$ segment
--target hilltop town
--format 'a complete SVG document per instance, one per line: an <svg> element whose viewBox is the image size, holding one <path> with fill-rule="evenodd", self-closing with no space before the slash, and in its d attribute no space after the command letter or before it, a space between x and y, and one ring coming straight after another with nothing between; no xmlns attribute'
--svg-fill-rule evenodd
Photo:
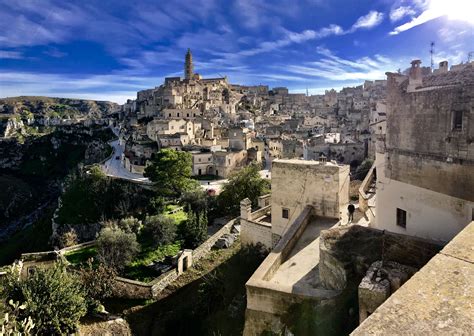
<svg viewBox="0 0 474 336"><path fill-rule="evenodd" d="M83 307L72 310L81 313L81 334L96 334L116 330L118 334L145 334L148 329L167 335L173 328L184 334L197 327L207 331L249 335L276 334L295 335L460 334L473 328L472 240L474 225L473 129L474 61L450 66L444 60L434 71L414 59L406 71L386 72L386 78L316 95L289 92L288 88L231 84L227 78L204 78L194 71L193 54L189 48L184 58L184 77L166 77L162 85L137 92L137 97L124 104L36 97L0 99L2 168L6 189L0 239L7 242L0 277L11 282L28 280L64 264L68 274L79 273L86 289ZM37 244L24 248L39 233ZM100 278L104 286L94 285L93 278ZM183 316L189 318L189 325L181 324ZM78 327L74 324L63 327L71 331Z"/></svg>
<svg viewBox="0 0 474 336"><path fill-rule="evenodd" d="M248 86L229 83L227 78L203 78L193 71L192 54L188 49L184 66L184 78L177 77L165 78L164 84L152 89L138 91L136 100L130 100L122 106L119 118L122 122L121 137L125 145L122 161L125 168L134 173L142 173L153 152L162 148L189 151L193 156L193 175L211 175L225 179L234 171L253 162L269 161L273 158L303 158L307 160L316 160L323 156L328 160L348 164L356 169L367 157L374 158L375 134L383 135L386 106L386 80L367 81L360 86L344 88L339 92L330 89L323 95L291 94L286 87Z"/></svg>

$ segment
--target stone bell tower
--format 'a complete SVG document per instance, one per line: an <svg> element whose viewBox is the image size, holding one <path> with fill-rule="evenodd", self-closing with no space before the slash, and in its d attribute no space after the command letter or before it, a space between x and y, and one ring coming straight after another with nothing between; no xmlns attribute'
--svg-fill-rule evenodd
<svg viewBox="0 0 474 336"><path fill-rule="evenodd" d="M190 49L188 48L185 58L185 79L188 80L192 79L193 75L193 68L192 55Z"/></svg>

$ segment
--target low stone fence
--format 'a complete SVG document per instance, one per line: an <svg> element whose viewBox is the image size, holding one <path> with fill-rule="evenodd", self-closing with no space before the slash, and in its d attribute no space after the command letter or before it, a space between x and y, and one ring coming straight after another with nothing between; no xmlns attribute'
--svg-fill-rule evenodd
<svg viewBox="0 0 474 336"><path fill-rule="evenodd" d="M234 219L233 219L226 224L213 235L210 237L203 243L195 249L194 249L192 254L193 256L193 261L197 261L203 257L205 257L209 252L220 237L221 237L225 234L230 232L237 219L238 218Z"/></svg>
<svg viewBox="0 0 474 336"><path fill-rule="evenodd" d="M94 240L92 241L90 241L75 245L58 250L58 254L59 253L62 255L64 255L70 252L73 252L81 249L87 247L94 246L96 245L96 241Z"/></svg>
<svg viewBox="0 0 474 336"><path fill-rule="evenodd" d="M113 296L117 298L138 299L149 299L157 297L161 291L165 289L168 285L177 279L181 274L176 267L147 283L124 278L120 277L116 277L116 288ZM232 228L236 221L236 218L227 223L213 235L207 239L207 240L194 250L192 250L192 261L193 263L201 259L207 255L220 237L227 233L230 233ZM187 266L192 266L189 262Z"/></svg>

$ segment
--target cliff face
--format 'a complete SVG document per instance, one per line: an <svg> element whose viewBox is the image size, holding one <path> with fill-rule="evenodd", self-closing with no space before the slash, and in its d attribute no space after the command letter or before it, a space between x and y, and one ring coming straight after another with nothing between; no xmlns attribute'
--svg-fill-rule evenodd
<svg viewBox="0 0 474 336"><path fill-rule="evenodd" d="M38 127L51 127L78 123L95 122L102 120L120 109L120 105L110 102L62 98L34 97L21 96L16 97L0 99L0 138L8 138L23 137L36 132Z"/></svg>
<svg viewBox="0 0 474 336"><path fill-rule="evenodd" d="M0 113L5 114L17 114L23 117L34 117L35 119L40 116L45 117L78 118L84 117L93 118L102 118L119 109L120 105L112 102L62 98L39 97L31 96L20 96L0 99Z"/></svg>

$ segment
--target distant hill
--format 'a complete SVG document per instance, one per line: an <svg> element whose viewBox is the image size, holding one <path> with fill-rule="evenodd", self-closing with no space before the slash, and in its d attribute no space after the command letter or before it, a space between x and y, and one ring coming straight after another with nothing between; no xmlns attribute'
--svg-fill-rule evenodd
<svg viewBox="0 0 474 336"><path fill-rule="evenodd" d="M69 119L76 118L101 118L118 110L120 105L112 102L67 98L57 98L38 96L20 96L16 97L0 98L0 117L7 117L15 114L27 119L32 118L43 117Z"/></svg>

